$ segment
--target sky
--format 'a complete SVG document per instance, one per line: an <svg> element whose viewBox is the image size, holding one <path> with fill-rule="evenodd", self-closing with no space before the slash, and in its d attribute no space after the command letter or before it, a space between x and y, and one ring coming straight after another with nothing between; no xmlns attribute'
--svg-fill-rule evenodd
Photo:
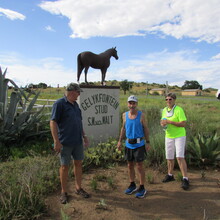
<svg viewBox="0 0 220 220"><path fill-rule="evenodd" d="M106 80L120 80L165 84L182 86L186 80L196 80L205 88L220 88L220 0L214 0L125 0L17 0L0 0L0 66L3 72L7 67L7 77L13 80L20 86L25 86L32 83L37 84L42 82L54 87L59 86L65 86L70 82L77 82L77 55L84 51L90 51L99 54L112 47L116 47L119 59L111 58L111 64L107 71ZM88 72L88 82L101 81L101 74L100 70L90 68ZM84 82L84 73L81 74L80 82Z"/></svg>

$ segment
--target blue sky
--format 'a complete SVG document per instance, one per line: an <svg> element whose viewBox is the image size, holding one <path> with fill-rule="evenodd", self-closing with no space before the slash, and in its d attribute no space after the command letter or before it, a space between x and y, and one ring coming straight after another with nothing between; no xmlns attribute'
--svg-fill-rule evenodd
<svg viewBox="0 0 220 220"><path fill-rule="evenodd" d="M50 1L30 0L0 0L0 65L3 71L7 68L7 77L14 80L18 85L23 86L32 83L36 84L43 82L54 87L58 85L63 86L70 82L76 82L77 56L80 52L91 51L98 54L108 49L116 46L118 52L119 60L111 59L111 65L107 72L106 80L128 80L139 82L158 83L165 84L167 80L170 85L182 86L185 80L196 80L205 88L211 87L220 89L220 0L214 0L136 0L57 0ZM88 76L88 81L100 81L101 75L100 70L89 69ZM79 81L84 82L84 73Z"/></svg>

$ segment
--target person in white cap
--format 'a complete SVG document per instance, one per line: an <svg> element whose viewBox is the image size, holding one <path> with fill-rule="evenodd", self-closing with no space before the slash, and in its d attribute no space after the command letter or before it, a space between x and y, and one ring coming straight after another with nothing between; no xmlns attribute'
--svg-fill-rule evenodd
<svg viewBox="0 0 220 220"><path fill-rule="evenodd" d="M136 192L135 196L138 198L144 198L147 192L144 186L145 180L145 174L143 162L146 158L146 154L150 147L149 135L149 131L145 117L144 113L137 109L138 101L137 97L133 95L128 97L128 105L129 111L125 112L122 117L123 121L119 139L117 146L118 150L121 150L122 141L126 136L125 158L128 164L128 169L130 184L126 190L125 189L125 194L130 195L135 192ZM135 178L135 162L136 164L137 170L139 177L139 188L136 187Z"/></svg>

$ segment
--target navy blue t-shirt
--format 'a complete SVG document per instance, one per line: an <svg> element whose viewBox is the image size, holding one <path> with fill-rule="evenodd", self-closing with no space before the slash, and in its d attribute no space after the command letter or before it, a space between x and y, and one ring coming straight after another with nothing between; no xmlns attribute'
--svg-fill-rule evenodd
<svg viewBox="0 0 220 220"><path fill-rule="evenodd" d="M62 145L70 146L82 144L82 118L81 111L76 101L74 104L70 103L65 96L62 98L57 100L53 105L51 119L52 120L56 121L56 122L58 126L58 136L60 141Z"/></svg>

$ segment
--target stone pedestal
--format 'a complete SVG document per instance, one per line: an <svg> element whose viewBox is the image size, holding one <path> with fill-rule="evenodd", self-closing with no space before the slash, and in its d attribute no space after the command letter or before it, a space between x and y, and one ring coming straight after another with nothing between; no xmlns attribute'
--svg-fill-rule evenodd
<svg viewBox="0 0 220 220"><path fill-rule="evenodd" d="M119 95L120 87L112 86L92 86L80 85L83 91L78 98L78 103L82 111L83 123L84 130L89 138L91 143L105 142L107 140L111 137L117 138L119 134L119 113L120 115L119 108Z"/></svg>

